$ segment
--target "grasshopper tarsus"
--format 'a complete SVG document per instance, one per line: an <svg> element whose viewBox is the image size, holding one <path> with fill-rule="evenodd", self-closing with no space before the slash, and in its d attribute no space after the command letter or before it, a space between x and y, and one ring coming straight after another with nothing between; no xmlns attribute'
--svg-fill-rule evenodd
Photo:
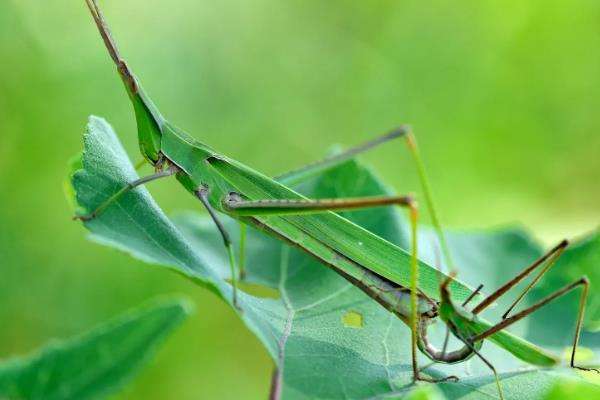
<svg viewBox="0 0 600 400"><path fill-rule="evenodd" d="M447 377L439 380L438 382L444 382L448 381L457 382L461 379L459 377L454 375L451 375Z"/></svg>
<svg viewBox="0 0 600 400"><path fill-rule="evenodd" d="M414 377L415 381L421 381L430 383L434 383L453 382L457 382L460 380L458 376L452 375L442 378L432 378L419 375Z"/></svg>
<svg viewBox="0 0 600 400"><path fill-rule="evenodd" d="M76 215L72 217L72 220L77 221L87 222L94 219L97 216L96 213L89 213L91 214L80 215Z"/></svg>
<svg viewBox="0 0 600 400"><path fill-rule="evenodd" d="M583 367L579 366L571 365L572 368L577 369L583 371L595 372L600 374L600 369L596 368L587 367Z"/></svg>

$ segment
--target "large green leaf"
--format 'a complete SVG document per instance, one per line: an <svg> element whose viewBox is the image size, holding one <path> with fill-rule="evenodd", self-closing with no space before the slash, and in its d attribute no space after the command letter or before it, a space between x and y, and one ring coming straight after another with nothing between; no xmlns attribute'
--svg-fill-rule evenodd
<svg viewBox="0 0 600 400"><path fill-rule="evenodd" d="M107 323L103 324L80 336L65 340L52 342L29 356L10 359L0 363L0 399L33 399L56 400L101 398L115 392L131 379L149 359L164 340L185 318L190 313L190 305L185 301L173 299L162 299L130 311Z"/></svg>
<svg viewBox="0 0 600 400"><path fill-rule="evenodd" d="M277 364L284 398L372 398L403 395L414 389L410 364L409 331L400 321L342 278L307 255L250 229L247 253L248 282L263 285L278 290L279 298L263 298L247 293L241 293L242 319L263 343ZM148 262L173 268L188 277L209 287L229 303L232 289L225 279L229 277L227 260L215 227L202 215L191 213L179 217L173 222L164 215L145 189L140 187L123 198L98 218L86 224L94 240L122 249ZM482 282L491 289L540 254L540 248L520 230L506 229L492 232L462 233L451 234L449 240L463 279L475 284ZM89 211L121 186L137 177L111 127L101 119L92 118L85 136L85 151L81 170L75 172L72 179L77 205ZM540 398L566 371L523 370L523 365L507 352L487 343L482 350L502 374L504 391L508 398ZM388 191L369 170L354 162L350 162L298 187L304 194L313 197L373 195ZM497 396L492 374L479 360L474 360L453 366L436 366L425 371L428 375L439 377L452 373L462 376L461 382L438 385L448 398L476 398ZM391 209L382 208L346 214L350 218L389 240L404 246L407 242L406 229L401 216ZM422 256L434 261L436 252L429 230L422 231ZM224 218L227 229L235 235L238 230L235 222ZM527 333L527 324L520 324L516 332Z"/></svg>

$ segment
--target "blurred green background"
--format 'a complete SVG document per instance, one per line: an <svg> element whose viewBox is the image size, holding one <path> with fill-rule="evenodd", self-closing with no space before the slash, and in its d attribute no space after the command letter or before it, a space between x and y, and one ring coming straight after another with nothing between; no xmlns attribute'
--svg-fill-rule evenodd
<svg viewBox="0 0 600 400"><path fill-rule="evenodd" d="M412 124L419 139L444 224L452 228L481 228L521 222L545 245L561 237L574 238L597 227L600 215L600 3L595 1L488 1L458 2L380 1L375 2L242 0L204 1L180 0L107 0L100 2L126 57L166 117L203 141L265 173L275 174L323 156L331 144L353 145L405 122ZM140 377L118 398L264 398L268 390L271 362L259 343L214 295L163 269L149 267L121 253L87 242L85 229L73 221L62 191L68 159L82 148L81 136L89 113L106 117L117 130L134 160L138 160L134 122L129 102L82 1L1 0L0 4L0 344L0 358L29 351L51 338L75 334L157 294L179 292L193 297L198 313L179 330ZM397 142L364 157L399 193L418 189L414 168L404 146ZM200 207L172 181L153 184L150 189L169 212Z"/></svg>

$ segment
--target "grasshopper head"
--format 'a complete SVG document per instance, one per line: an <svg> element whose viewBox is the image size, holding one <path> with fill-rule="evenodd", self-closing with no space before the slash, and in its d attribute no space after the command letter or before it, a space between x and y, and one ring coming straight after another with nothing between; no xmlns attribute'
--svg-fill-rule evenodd
<svg viewBox="0 0 600 400"><path fill-rule="evenodd" d="M164 123L164 119L157 110L151 100L146 97L138 84L131 86L124 79L126 87L133 105L135 113L138 132L138 140L141 153L148 161L154 165L160 160L162 136L162 131Z"/></svg>
<svg viewBox="0 0 600 400"><path fill-rule="evenodd" d="M146 159L154 165L160 161L162 129L165 121L149 98L146 96L139 83L120 54L110 31L107 23L95 0L85 0L109 54L116 66L119 74L125 85L128 94L132 102L135 111L138 129L138 137L141 152Z"/></svg>

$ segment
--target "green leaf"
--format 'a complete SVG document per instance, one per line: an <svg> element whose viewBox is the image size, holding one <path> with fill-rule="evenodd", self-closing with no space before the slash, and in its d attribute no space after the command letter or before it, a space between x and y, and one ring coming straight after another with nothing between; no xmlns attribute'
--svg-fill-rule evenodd
<svg viewBox="0 0 600 400"><path fill-rule="evenodd" d="M240 317L262 342L278 366L284 399L355 398L391 397L405 395L414 388L410 363L410 333L405 325L358 289L306 254L250 228L247 244L247 283L263 285L278 290L279 298L263 298L249 293L241 293L240 302L243 312ZM98 218L86 224L95 240L121 249L151 263L169 267L210 288L227 302L231 302L231 288L227 281L229 270L226 254L215 227L207 218L195 213L188 213L170 221L142 187L123 198ZM489 290L497 287L515 272L535 259L541 252L541 248L519 229L503 229L491 232L449 233L449 241L462 277L473 284L484 283ZM137 176L110 126L100 119L92 118L85 138L84 169L74 173L73 183L78 205L89 210ZM540 399L561 376L572 374L567 370L523 370L524 365L504 350L486 342L483 349L484 356L491 360L501 374L506 397ZM389 191L368 169L355 162L349 162L301 185L298 189L309 197L353 196L382 194ZM456 374L462 378L460 382L436 385L449 398L485 398L498 396L490 369L474 357L468 362L447 366L439 364L425 371L433 378ZM407 245L407 235L403 217L389 207L344 214L373 232L401 245ZM422 257L435 262L435 246L429 229L421 229ZM234 221L223 218L226 228L237 242L238 227ZM527 322L517 325L512 332L529 334ZM486 315L497 316L506 301ZM443 338L443 327L433 326L434 333ZM427 360L420 356L420 365L427 365Z"/></svg>
<svg viewBox="0 0 600 400"><path fill-rule="evenodd" d="M130 252L135 256L147 262L171 266L184 274L202 278L202 280L215 286L225 287L200 255L190 249L184 239L144 189L139 189L130 192L121 197L99 217L85 224L92 233L92 239ZM135 171L117 138L104 120L92 117L87 127L88 131L84 138L85 149L81 161L83 168L72 173L72 184L75 192L76 204L89 212L89 205L99 205L111 194L123 187L125 183L137 178Z"/></svg>
<svg viewBox="0 0 600 400"><path fill-rule="evenodd" d="M57 400L102 398L117 391L133 378L142 366L146 364L165 339L185 318L190 312L190 304L186 301L174 299L162 299L132 310L79 336L65 340L51 342L31 355L11 359L0 363L0 398Z"/></svg>

